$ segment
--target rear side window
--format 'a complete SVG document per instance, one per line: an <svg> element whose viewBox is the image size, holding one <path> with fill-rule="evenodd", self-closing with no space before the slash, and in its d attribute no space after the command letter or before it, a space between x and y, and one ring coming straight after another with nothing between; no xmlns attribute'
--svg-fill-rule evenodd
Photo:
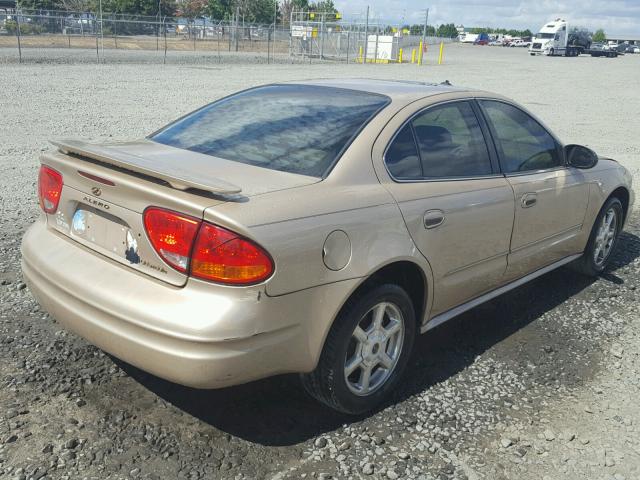
<svg viewBox="0 0 640 480"><path fill-rule="evenodd" d="M413 179L423 177L420 159L410 123L406 124L396 136L386 152L385 159L390 174L397 179Z"/></svg>
<svg viewBox="0 0 640 480"><path fill-rule="evenodd" d="M422 160L424 175L428 177L460 177L486 175L492 174L491 162L483 134L471 105L467 102L457 102L431 108L413 119L413 125Z"/></svg>
<svg viewBox="0 0 640 480"><path fill-rule="evenodd" d="M512 173L547 169L561 166L563 162L559 147L554 139L538 122L521 110L511 105L501 102L485 100L480 102L488 118L493 127L501 157L502 168L505 173Z"/></svg>
<svg viewBox="0 0 640 480"><path fill-rule="evenodd" d="M388 97L361 91L306 85L273 85L253 89L230 96L207 106L166 127L151 137L153 141L230 160L276 170L318 177L324 176L356 135L376 113L390 102Z"/></svg>

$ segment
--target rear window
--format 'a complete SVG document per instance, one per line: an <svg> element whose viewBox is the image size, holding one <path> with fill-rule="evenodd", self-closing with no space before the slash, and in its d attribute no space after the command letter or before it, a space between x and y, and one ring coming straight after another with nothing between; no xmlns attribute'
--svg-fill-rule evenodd
<svg viewBox="0 0 640 480"><path fill-rule="evenodd" d="M318 177L325 175L359 131L390 100L386 96L353 90L304 85L273 85L253 89L233 95L204 107L171 124L152 136L151 140L164 144L230 160L276 170Z"/></svg>

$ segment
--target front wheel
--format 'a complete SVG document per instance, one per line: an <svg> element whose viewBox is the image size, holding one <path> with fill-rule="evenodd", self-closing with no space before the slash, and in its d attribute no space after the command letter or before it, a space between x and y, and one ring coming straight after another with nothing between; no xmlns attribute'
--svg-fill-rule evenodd
<svg viewBox="0 0 640 480"><path fill-rule="evenodd" d="M583 256L574 263L574 268L585 275L592 276L596 276L603 272L609 263L612 253L616 245L622 226L624 217L622 204L618 198L613 197L608 200L602 208L597 217L593 227Z"/></svg>
<svg viewBox="0 0 640 480"><path fill-rule="evenodd" d="M350 414L359 414L372 410L384 402L393 390L402 374L412 350L416 332L416 319L412 302L405 290L394 284L382 284L362 294L358 294L347 302L338 316L327 337L318 365L312 373L302 375L302 382L308 393L321 402L338 411Z"/></svg>

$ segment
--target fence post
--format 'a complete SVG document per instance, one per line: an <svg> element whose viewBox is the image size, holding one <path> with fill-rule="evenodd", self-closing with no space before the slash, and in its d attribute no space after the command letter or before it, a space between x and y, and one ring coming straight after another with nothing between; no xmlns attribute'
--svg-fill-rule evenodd
<svg viewBox="0 0 640 480"><path fill-rule="evenodd" d="M376 39L374 57L374 62L372 63L378 63L378 56L377 58L378 52L378 45L379 35L377 31L376 33Z"/></svg>
<svg viewBox="0 0 640 480"><path fill-rule="evenodd" d="M320 40L320 60L324 59L324 49L325 27L325 12L323 12L322 15L321 19L320 32L321 37Z"/></svg>
<svg viewBox="0 0 640 480"><path fill-rule="evenodd" d="M270 53L271 35L271 31L269 28L268 32L267 47L267 62L269 65L270 61Z"/></svg>
<svg viewBox="0 0 640 480"><path fill-rule="evenodd" d="M16 9L17 15L17 29L16 29L18 45L19 55L19 63L22 63L21 42L21 38L20 17L20 10Z"/></svg>
<svg viewBox="0 0 640 480"><path fill-rule="evenodd" d="M218 59L218 63L222 63L221 62L220 42L221 32L220 27L217 32L217 47Z"/></svg>
<svg viewBox="0 0 640 480"><path fill-rule="evenodd" d="M367 6L366 15L364 42L364 48L363 65L366 64L367 53L368 43L368 37L369 15L369 6Z"/></svg>
<svg viewBox="0 0 640 480"><path fill-rule="evenodd" d="M235 51L238 52L239 48L239 37L238 33L239 21L239 7L236 8L235 27Z"/></svg>
<svg viewBox="0 0 640 480"><path fill-rule="evenodd" d="M166 15L162 20L161 27L162 25L164 40L164 51L163 64L166 64L167 50L167 30L165 24L164 26L164 22L166 19Z"/></svg>
<svg viewBox="0 0 640 480"><path fill-rule="evenodd" d="M347 33L347 39L346 58L346 63L349 64L349 58L350 40L350 30L348 30Z"/></svg>

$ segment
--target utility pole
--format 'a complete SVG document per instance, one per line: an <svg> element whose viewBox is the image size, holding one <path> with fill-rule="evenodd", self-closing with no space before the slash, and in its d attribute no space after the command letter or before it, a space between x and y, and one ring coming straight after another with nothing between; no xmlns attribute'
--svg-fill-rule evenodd
<svg viewBox="0 0 640 480"><path fill-rule="evenodd" d="M421 44L423 52L420 52L420 65L422 65L424 61L424 54L423 54L426 43L426 39L427 25L429 13L429 8L426 9L425 22L423 32L422 40Z"/></svg>
<svg viewBox="0 0 640 480"><path fill-rule="evenodd" d="M369 15L369 6L367 6L366 14L365 31L364 53L363 58L363 65L367 64L366 63L367 56L368 40L368 35Z"/></svg>

